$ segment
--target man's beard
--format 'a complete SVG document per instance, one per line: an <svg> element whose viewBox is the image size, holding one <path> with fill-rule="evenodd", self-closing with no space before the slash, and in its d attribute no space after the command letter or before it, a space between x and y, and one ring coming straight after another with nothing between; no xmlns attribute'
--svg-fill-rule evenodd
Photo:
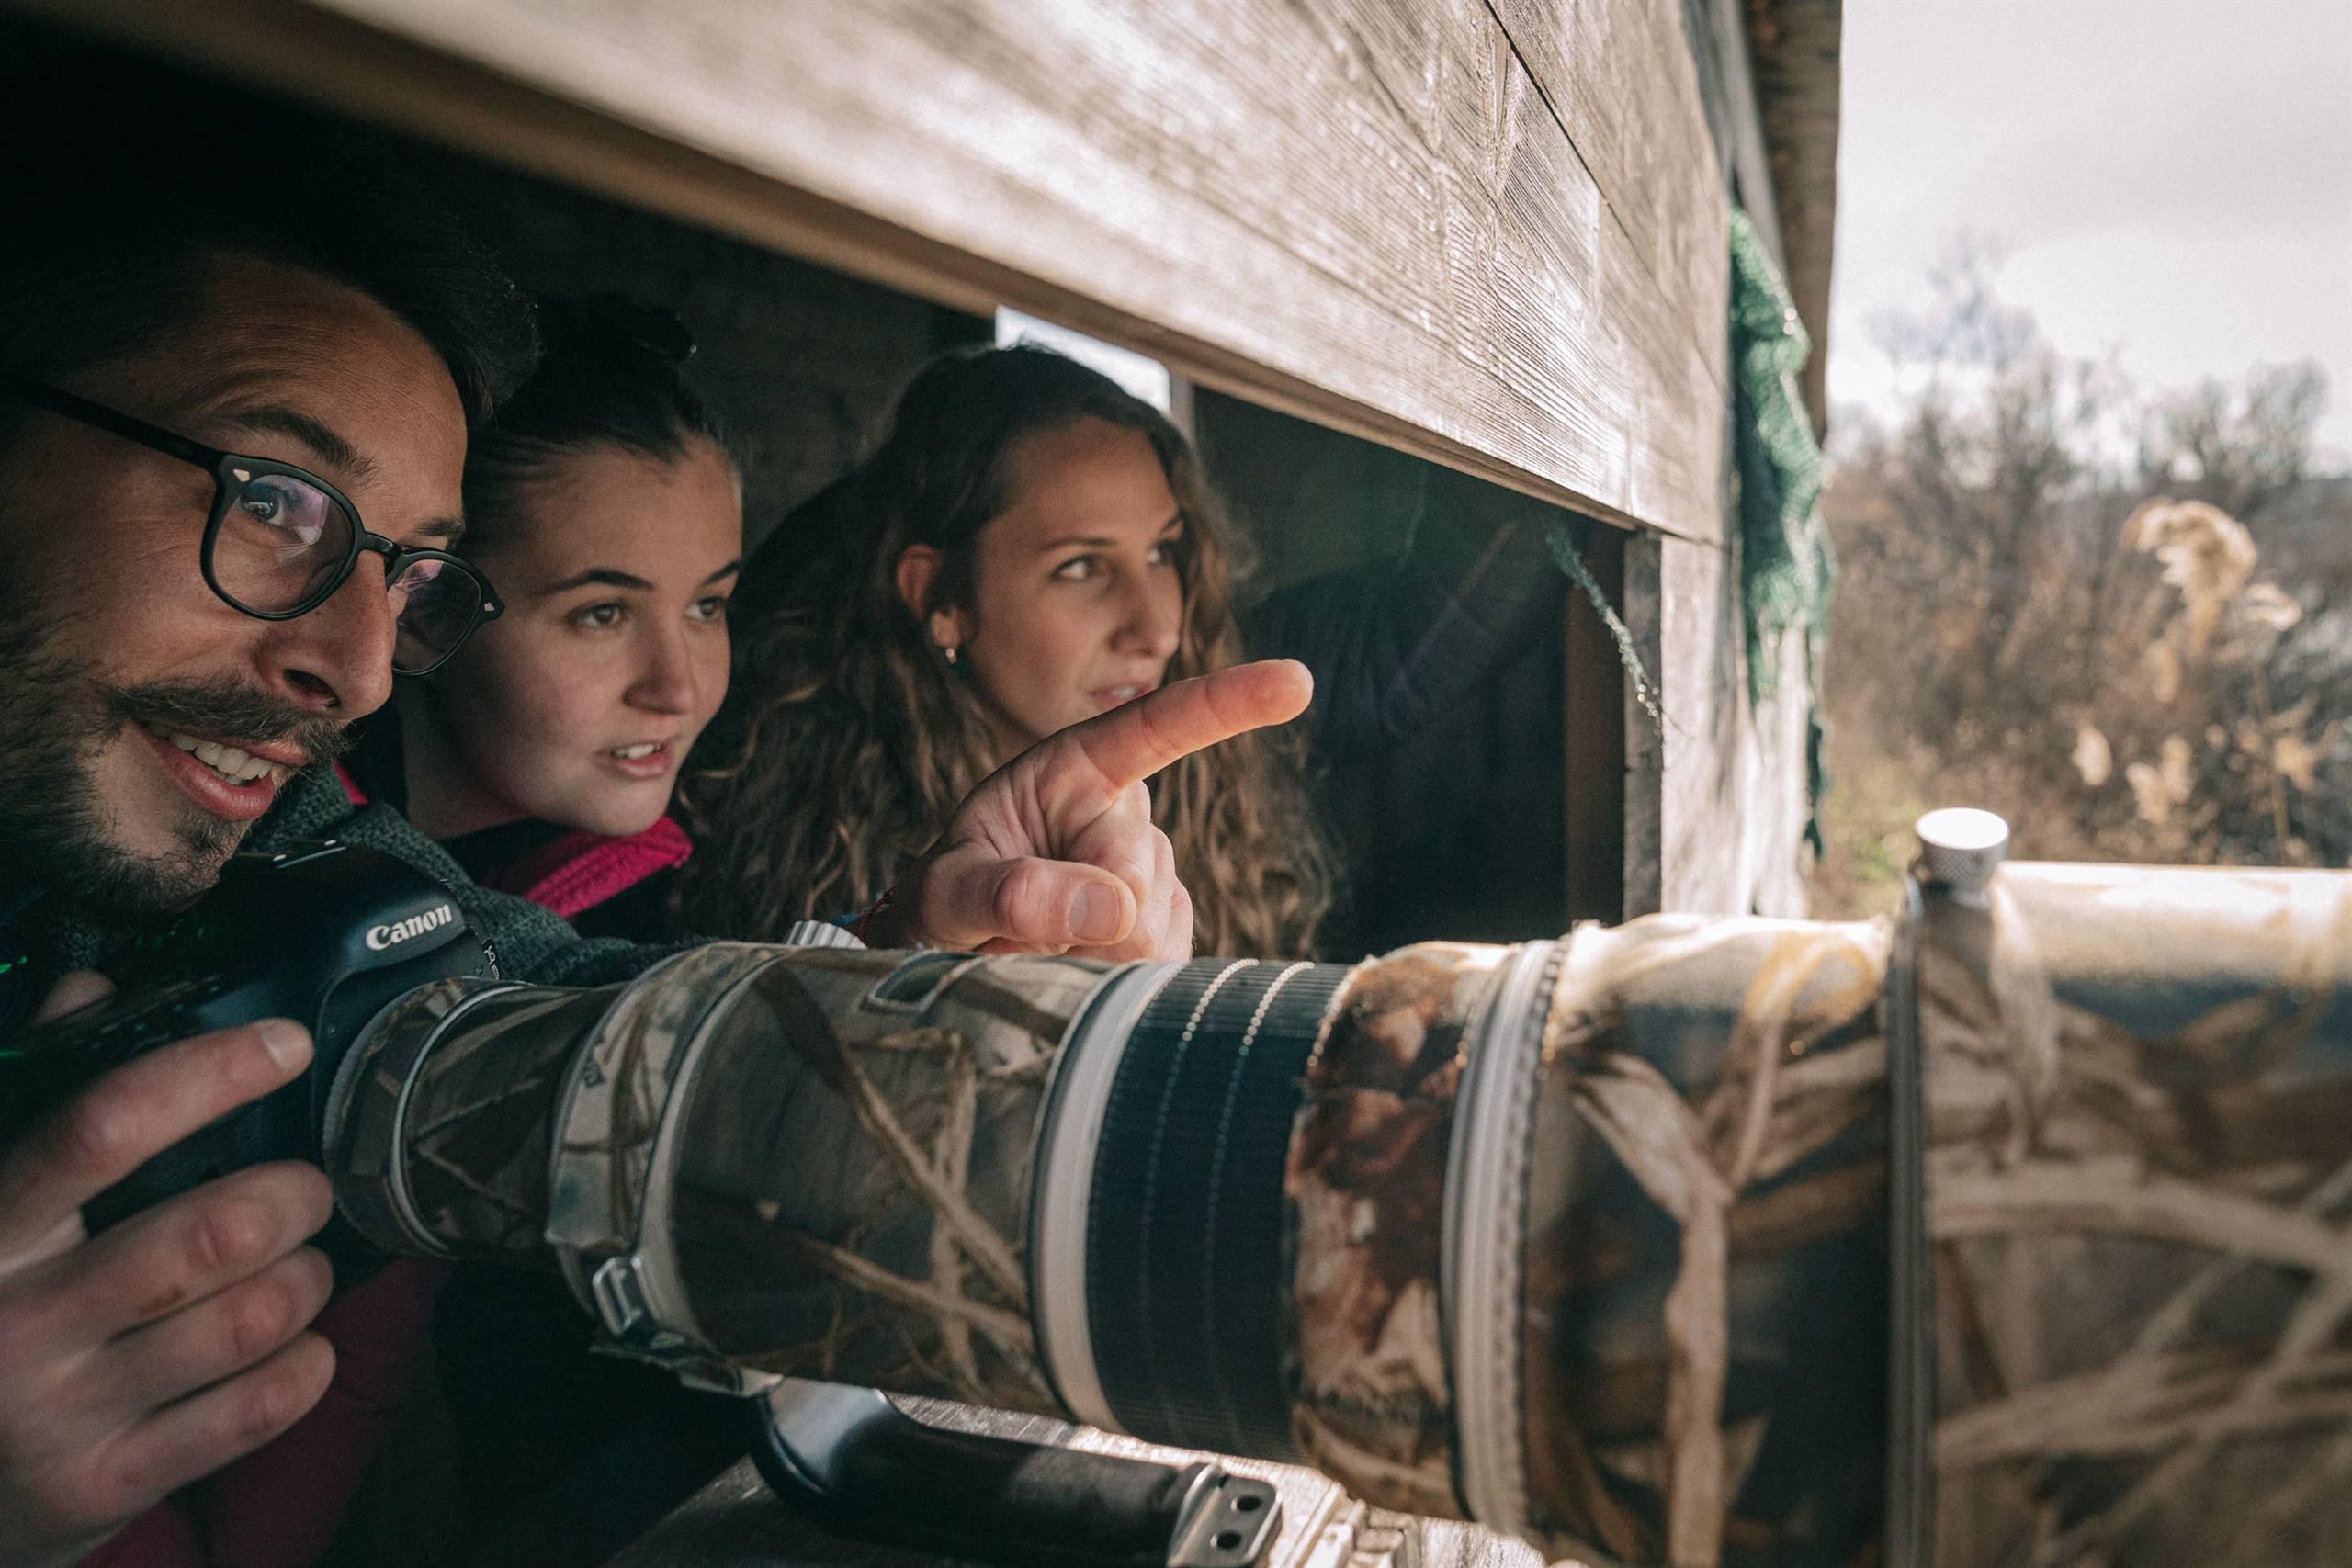
<svg viewBox="0 0 2352 1568"><path fill-rule="evenodd" d="M138 723L260 746L290 739L314 762L334 758L345 745L340 727L233 682L158 682L126 687L104 686L90 666L57 653L59 622L14 593L0 593L0 867L48 888L76 912L101 919L141 920L180 908L210 887L248 827L188 806L172 828L175 847L161 855L135 852L114 841L112 814L98 794L92 769L105 745Z"/></svg>

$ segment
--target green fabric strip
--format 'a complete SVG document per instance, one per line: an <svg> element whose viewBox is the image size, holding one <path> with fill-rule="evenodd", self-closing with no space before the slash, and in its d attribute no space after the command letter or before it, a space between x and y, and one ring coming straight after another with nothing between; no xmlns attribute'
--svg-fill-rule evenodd
<svg viewBox="0 0 2352 1568"><path fill-rule="evenodd" d="M1818 807L1824 784L1822 769L1821 687L1835 561L1818 504L1824 483L1824 460L1793 379L1811 353L1810 338L1748 215L1735 206L1730 215L1730 319L1741 581L1751 699L1759 702L1776 694L1782 640L1793 630L1804 637L1807 714L1808 840L1821 851Z"/></svg>

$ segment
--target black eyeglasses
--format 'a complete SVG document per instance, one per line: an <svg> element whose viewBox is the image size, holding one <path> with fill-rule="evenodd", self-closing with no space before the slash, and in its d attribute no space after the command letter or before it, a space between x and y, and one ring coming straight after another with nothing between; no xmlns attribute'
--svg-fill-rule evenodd
<svg viewBox="0 0 2352 1568"><path fill-rule="evenodd" d="M350 577L363 550L381 555L397 632L392 669L407 676L427 673L448 659L480 623L499 616L503 608L479 569L444 551L407 548L365 529L353 504L337 488L306 470L282 462L215 449L65 391L21 377L6 376L0 384L22 400L204 468L213 476L216 492L201 544L200 564L205 581L220 599L248 616L273 621L295 619L318 608Z"/></svg>

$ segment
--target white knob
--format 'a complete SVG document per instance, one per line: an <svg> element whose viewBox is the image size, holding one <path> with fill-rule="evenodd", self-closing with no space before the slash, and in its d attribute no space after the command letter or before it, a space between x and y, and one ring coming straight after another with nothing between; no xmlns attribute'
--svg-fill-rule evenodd
<svg viewBox="0 0 2352 1568"><path fill-rule="evenodd" d="M1975 808L1948 807L1928 812L1918 819L1915 829L1921 845L1921 866L1928 880L1965 895L1981 894L2005 857L2009 836L2007 821L1995 813Z"/></svg>

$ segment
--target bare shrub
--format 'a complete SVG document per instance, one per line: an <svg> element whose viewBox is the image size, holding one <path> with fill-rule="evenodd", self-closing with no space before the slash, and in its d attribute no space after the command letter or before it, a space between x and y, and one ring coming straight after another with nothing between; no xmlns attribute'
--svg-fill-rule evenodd
<svg viewBox="0 0 2352 1568"><path fill-rule="evenodd" d="M1845 414L1825 509L1840 562L1826 674L1830 786L1815 906L1825 914L1883 908L1909 851L1908 822L1926 805L1976 804L2009 818L2020 855L2148 863L2352 864L2352 478L2313 476L2311 431L2324 400L2324 378L2310 365L2256 373L2240 390L2212 383L2140 404L2111 368L2059 356L2022 314L1999 304L1978 261L1939 275L1923 321L1882 326L1883 339L1923 354L1903 416L1886 426Z"/></svg>

